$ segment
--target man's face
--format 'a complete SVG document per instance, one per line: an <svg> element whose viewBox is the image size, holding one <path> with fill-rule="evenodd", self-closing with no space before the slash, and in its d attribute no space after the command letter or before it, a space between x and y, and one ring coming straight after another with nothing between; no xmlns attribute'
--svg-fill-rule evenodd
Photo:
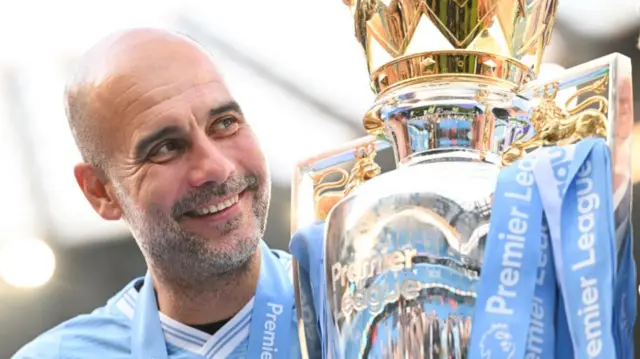
<svg viewBox="0 0 640 359"><path fill-rule="evenodd" d="M98 109L118 120L105 127L105 136L109 136L110 161L109 176L124 217L146 256L161 274L182 281L188 281L196 276L208 277L232 271L244 264L255 251L264 229L270 195L270 183L266 162L255 135L215 69L206 60L182 64L177 61L161 71L142 70L108 80L102 87L109 91L98 92L98 103L109 104L109 108Z"/></svg>

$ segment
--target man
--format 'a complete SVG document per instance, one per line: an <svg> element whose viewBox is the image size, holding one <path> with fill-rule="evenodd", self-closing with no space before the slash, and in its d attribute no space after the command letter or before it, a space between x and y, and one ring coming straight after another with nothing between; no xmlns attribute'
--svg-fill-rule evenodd
<svg viewBox="0 0 640 359"><path fill-rule="evenodd" d="M205 50L186 37L155 29L134 29L112 35L100 42L83 57L76 77L68 86L66 97L70 127L84 160L74 168L75 179L94 210L106 220L125 220L148 264L148 275L133 281L102 307L90 314L74 318L45 333L21 349L13 358L19 359L218 358L294 358L299 356L289 255L269 249L262 240L270 198L270 183L267 165L254 133Z"/></svg>

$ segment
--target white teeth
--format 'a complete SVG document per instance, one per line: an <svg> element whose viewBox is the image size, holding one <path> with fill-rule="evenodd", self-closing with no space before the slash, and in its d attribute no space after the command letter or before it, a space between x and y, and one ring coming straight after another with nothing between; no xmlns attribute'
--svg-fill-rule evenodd
<svg viewBox="0 0 640 359"><path fill-rule="evenodd" d="M221 211L233 205L238 202L239 199L237 194L231 198L224 201L216 205L214 205L207 207L202 208L195 211L198 215L203 216L209 214L213 214L217 212Z"/></svg>

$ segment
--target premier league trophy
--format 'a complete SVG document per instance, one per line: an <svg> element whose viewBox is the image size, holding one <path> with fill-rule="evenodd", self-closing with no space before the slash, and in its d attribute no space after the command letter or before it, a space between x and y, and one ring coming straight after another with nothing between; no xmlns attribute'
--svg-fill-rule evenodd
<svg viewBox="0 0 640 359"><path fill-rule="evenodd" d="M475 333L482 281L492 263L485 263L491 227L501 219L512 232L495 234L507 248L497 258L512 267L500 273L499 296L483 298L482 307L508 312L508 301L522 293L509 286L528 276L518 260L525 257L515 249L524 242L517 234L527 216L516 207L498 202L496 186L503 170L541 148L569 146L590 138L602 138L610 155L610 189L600 204L611 202L614 273L631 272L624 259L630 251L631 171L630 153L633 118L630 59L617 53L569 69L552 79L539 80L542 57L551 37L558 0L343 0L353 15L356 40L362 45L376 99L362 122L368 135L343 146L300 162L294 174L292 200L292 234L314 221L324 222L324 242L307 244L321 248L322 262L305 263L306 269L294 261L297 310L303 358L450 358L521 359L522 350L511 349L511 337L519 332L527 336L526 358L547 358L542 350L552 350L558 358L557 343L550 349L542 348L545 336L559 337L563 328L571 327L572 337L567 337L566 348L582 346L575 325L563 321L562 298L553 296L552 312L542 313L543 305L525 303L527 324L511 332L501 331L500 323L489 323L488 330ZM593 358L607 358L598 334L612 332L612 327L628 320L624 299L615 299L608 306L621 308L610 327L601 327L589 306L576 312L585 327L585 348ZM582 299L587 305L596 295L583 275ZM375 161L392 150L396 165L385 168ZM536 176L538 190L549 194L557 183L541 183ZM558 268L558 258L547 274L561 278L566 268ZM572 168L553 167L556 179L564 177ZM514 175L517 181L533 183L533 177L522 172ZM585 234L578 244L586 248L590 237ZM554 236L569 225L564 223L549 235ZM546 213L549 226L558 221ZM491 346L502 350L489 355ZM618 349L617 358L627 357ZM578 176L587 174L584 165ZM475 339L480 345L470 350Z"/></svg>

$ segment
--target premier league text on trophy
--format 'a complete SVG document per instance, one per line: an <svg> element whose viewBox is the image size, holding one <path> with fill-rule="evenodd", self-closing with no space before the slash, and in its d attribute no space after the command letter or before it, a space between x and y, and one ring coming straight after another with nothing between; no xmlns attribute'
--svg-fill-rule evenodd
<svg viewBox="0 0 640 359"><path fill-rule="evenodd" d="M355 262L344 265L338 261L332 267L332 278L334 293L339 282L343 289L351 283L355 283L359 287L358 283L364 283L369 279L389 271L397 273L403 270L410 270L413 265L413 259L417 254L415 248L390 252L363 261ZM395 288L390 288L385 280L382 285L371 284L368 288L357 288L355 292L345 291L342 298L339 312L341 316L347 317L354 311L361 311L368 308L374 316L383 310L385 304L395 302L401 297L407 300L414 299L418 297L422 288L418 281L410 279L402 281L394 281Z"/></svg>

